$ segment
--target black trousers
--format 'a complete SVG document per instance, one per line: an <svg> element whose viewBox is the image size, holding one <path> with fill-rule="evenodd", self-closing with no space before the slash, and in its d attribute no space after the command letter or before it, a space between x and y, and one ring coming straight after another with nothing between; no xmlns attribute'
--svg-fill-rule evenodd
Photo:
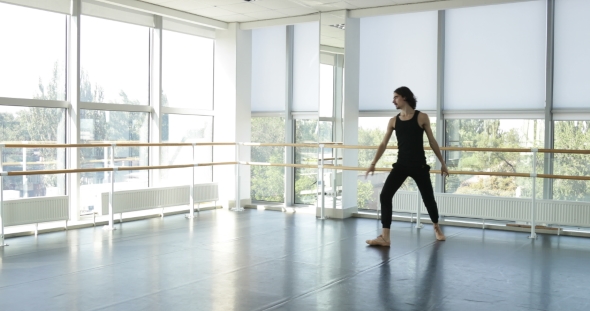
<svg viewBox="0 0 590 311"><path fill-rule="evenodd" d="M394 195L408 177L412 177L415 181L421 194L424 203L431 219L433 223L438 223L439 216L430 177L430 166L426 165L418 165L395 163L390 173L386 180L380 195L381 211L381 221L384 228L390 228L392 220L392 200Z"/></svg>

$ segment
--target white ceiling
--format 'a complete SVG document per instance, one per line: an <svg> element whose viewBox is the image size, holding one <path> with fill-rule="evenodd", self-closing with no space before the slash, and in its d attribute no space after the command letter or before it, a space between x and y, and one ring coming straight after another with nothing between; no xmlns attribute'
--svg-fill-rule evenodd
<svg viewBox="0 0 590 311"><path fill-rule="evenodd" d="M218 20L226 22L244 22L264 20L304 15L321 12L325 12L344 9L354 9L409 4L413 3L443 1L445 0L258 0L247 2L243 0L141 0L141 1Z"/></svg>

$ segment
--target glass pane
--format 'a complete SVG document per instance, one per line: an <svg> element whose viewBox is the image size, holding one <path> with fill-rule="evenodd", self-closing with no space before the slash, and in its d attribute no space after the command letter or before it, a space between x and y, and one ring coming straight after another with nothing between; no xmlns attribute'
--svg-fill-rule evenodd
<svg viewBox="0 0 590 311"><path fill-rule="evenodd" d="M2 41L0 51L0 97L45 99L50 100L65 100L66 71L66 15L55 13L0 3L0 37Z"/></svg>
<svg viewBox="0 0 590 311"><path fill-rule="evenodd" d="M320 96L319 117L333 117L334 95L334 66L322 64L320 64Z"/></svg>
<svg viewBox="0 0 590 311"><path fill-rule="evenodd" d="M588 86L590 83L590 42L587 38L588 33L590 33L590 1L584 0L560 0L555 2L555 36L554 59L554 108L581 108L590 107L590 100L588 97Z"/></svg>
<svg viewBox="0 0 590 311"><path fill-rule="evenodd" d="M6 143L10 142L17 143L65 143L65 109L55 108L32 108L8 106L0 106L0 142ZM4 171L52 170L65 168L65 149L47 148L5 148L1 159ZM51 175L9 176L3 177L3 189L4 199L16 199L20 198L65 195L65 174Z"/></svg>
<svg viewBox="0 0 590 311"><path fill-rule="evenodd" d="M284 182L285 167L275 167L255 166L250 166L251 172L251 199L261 201L284 202L285 180ZM253 117L252 122L251 141L263 143L284 143L285 122L284 118L278 117ZM285 147L273 147L251 146L251 162L284 163Z"/></svg>
<svg viewBox="0 0 590 311"><path fill-rule="evenodd" d="M141 26L118 22L87 16L81 16L81 90L80 99L84 102L115 103L137 105L148 105L149 101L149 28Z"/></svg>
<svg viewBox="0 0 590 311"><path fill-rule="evenodd" d="M360 110L393 110L392 97L394 89L401 86L407 86L415 93L418 99L418 109L431 110L436 110L437 45L438 39L438 11L390 15L361 18L360 56L361 60L359 93L360 99Z"/></svg>
<svg viewBox="0 0 590 311"><path fill-rule="evenodd" d="M381 191L389 172L376 172L365 179L365 171L358 173L357 181L358 189L358 204L359 208L364 209L377 210L379 201L379 195ZM370 146L376 146L380 144L385 136L390 117L359 117L359 132L358 137L359 145ZM376 168L385 168L390 169L393 163L397 162L398 149L387 149L377 164ZM359 167L369 167L376 153L376 149L359 150ZM414 181L409 177L399 190L406 191L417 191L417 187ZM425 153L427 162L434 170L437 160L434 152L426 150ZM397 140L394 132L387 146L397 146ZM430 117L433 134L436 135L436 117ZM429 146L428 138L424 134L424 146ZM435 174L431 174L431 180L433 188L435 183Z"/></svg>
<svg viewBox="0 0 590 311"><path fill-rule="evenodd" d="M162 142L212 142L213 116L184 115L164 114L162 118ZM192 146L183 146L181 147L161 147L161 164L164 165L212 162L212 146L195 146L195 155L193 161ZM191 168L186 169L173 169L160 171L160 182L165 185L169 185L190 184L192 179ZM195 167L195 183L204 183L212 181L212 166Z"/></svg>
<svg viewBox="0 0 590 311"><path fill-rule="evenodd" d="M555 149L590 149L590 121L555 121ZM585 201L590 203L590 181L567 180L563 179L555 179L553 185L553 198L557 200ZM590 167L588 164L590 161L590 155L562 154L554 154L554 174L559 175L590 176Z"/></svg>
<svg viewBox="0 0 590 311"><path fill-rule="evenodd" d="M148 113L93 110L80 110L80 143L89 143L107 141L148 142ZM110 180L112 172L80 173L81 214L92 211L98 206L100 192L101 193L110 191ZM115 147L114 162L117 167L148 166L148 147ZM112 166L110 147L97 147L95 148L79 148L80 164L82 168L99 168ZM148 171L143 169L138 171L121 171L115 172L115 191L145 188L148 187Z"/></svg>
<svg viewBox="0 0 590 311"><path fill-rule="evenodd" d="M448 146L461 147L521 148L543 147L544 142L544 120L538 120L507 119L495 120L471 119L458 119L456 120L447 120L446 131ZM447 155L447 166L452 170L489 172L532 173L532 153L498 152L472 152L450 151ZM530 178L525 178L477 175L450 175L446 180L446 192L461 194L498 196L509 197L532 197L532 184ZM537 160L537 172L541 173L543 169L543 157L539 156ZM537 195L542 198L542 180L538 178Z"/></svg>
<svg viewBox="0 0 590 311"><path fill-rule="evenodd" d="M314 168L299 168L295 170L295 203L310 204L315 204L316 202L318 185L317 182L317 177L318 171ZM318 143L319 125L318 120L309 120L302 119L298 120L295 120L295 143ZM297 164L318 165L318 148L295 148L295 163Z"/></svg>
<svg viewBox="0 0 590 311"><path fill-rule="evenodd" d="M209 110L213 110L213 52L214 40L170 31L163 31L162 77L163 99L162 105L165 106Z"/></svg>
<svg viewBox="0 0 590 311"><path fill-rule="evenodd" d="M546 29L546 1L529 1L525 2L446 10L445 53L445 109L480 109L484 110L497 109L543 109L545 101Z"/></svg>

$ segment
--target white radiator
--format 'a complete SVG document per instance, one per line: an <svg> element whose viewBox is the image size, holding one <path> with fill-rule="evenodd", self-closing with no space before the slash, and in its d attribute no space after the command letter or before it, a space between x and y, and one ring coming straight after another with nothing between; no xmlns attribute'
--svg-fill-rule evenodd
<svg viewBox="0 0 590 311"><path fill-rule="evenodd" d="M219 197L218 184L216 183L205 183L201 184L194 184L194 203L209 202L215 201L219 201Z"/></svg>
<svg viewBox="0 0 590 311"><path fill-rule="evenodd" d="M54 196L52 197L27 198L23 199L7 200L3 202L4 226L11 226L47 222L69 220L69 196Z"/></svg>
<svg viewBox="0 0 590 311"><path fill-rule="evenodd" d="M113 213L120 213L151 209L165 207L189 205L190 199L190 186L161 187L134 190L118 191L114 192L113 207ZM194 203L214 201L218 200L218 185L215 183L208 183L206 184L198 184L194 185ZM109 215L109 192L101 193L101 199L102 215Z"/></svg>
<svg viewBox="0 0 590 311"><path fill-rule="evenodd" d="M495 220L524 221L531 221L531 198L513 198L482 196L475 196L451 194L435 193L437 203L440 215L449 216ZM566 201L537 200L536 215L536 223L590 227L590 203ZM393 198L393 211L409 213L416 213L420 201L421 211L426 216L427 211L418 192L398 191Z"/></svg>

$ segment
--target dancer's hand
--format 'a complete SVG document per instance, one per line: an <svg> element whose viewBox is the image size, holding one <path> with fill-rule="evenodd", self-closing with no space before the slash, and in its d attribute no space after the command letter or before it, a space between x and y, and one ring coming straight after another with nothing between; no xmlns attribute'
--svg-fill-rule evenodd
<svg viewBox="0 0 590 311"><path fill-rule="evenodd" d="M375 167L374 163L373 165L372 163L367 170L365 176L365 178L366 180L369 174L374 175Z"/></svg>
<svg viewBox="0 0 590 311"><path fill-rule="evenodd" d="M446 165L442 165L441 170L441 176L445 177L446 176L448 177L449 176L449 172L447 167Z"/></svg>

